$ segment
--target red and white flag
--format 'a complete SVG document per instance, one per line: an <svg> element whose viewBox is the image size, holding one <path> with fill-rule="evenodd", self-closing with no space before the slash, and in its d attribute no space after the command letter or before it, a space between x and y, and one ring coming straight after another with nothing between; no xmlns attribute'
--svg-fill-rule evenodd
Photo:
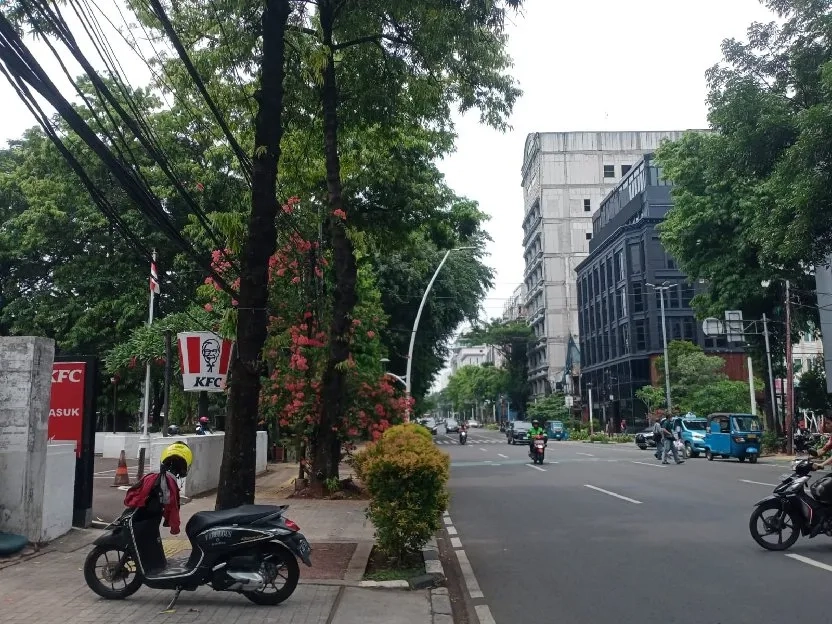
<svg viewBox="0 0 832 624"><path fill-rule="evenodd" d="M160 287L158 279L158 275L156 267L155 262L151 262L150 279L150 291L158 295L160 293Z"/></svg>

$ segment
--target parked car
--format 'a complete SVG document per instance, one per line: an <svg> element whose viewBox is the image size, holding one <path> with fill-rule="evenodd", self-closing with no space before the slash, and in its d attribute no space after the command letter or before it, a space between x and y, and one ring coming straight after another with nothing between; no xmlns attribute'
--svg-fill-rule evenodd
<svg viewBox="0 0 832 624"><path fill-rule="evenodd" d="M467 426L470 428L478 428L482 425L475 419L471 419L467 421Z"/></svg>
<svg viewBox="0 0 832 624"><path fill-rule="evenodd" d="M647 427L635 435L635 443L640 450L645 450L649 447L656 448L656 441L654 440L652 427Z"/></svg>
<svg viewBox="0 0 832 624"><path fill-rule="evenodd" d="M459 424L456 420L452 418L448 418L445 422L445 429L446 433L455 433L459 431Z"/></svg>
<svg viewBox="0 0 832 624"><path fill-rule="evenodd" d="M508 444L513 445L519 443L524 444L528 443L528 433L531 428L531 423L523 421L512 421L509 426L506 432Z"/></svg>
<svg viewBox="0 0 832 624"><path fill-rule="evenodd" d="M549 439L560 441L569 439L569 433L561 421L551 420L545 422L544 428Z"/></svg>
<svg viewBox="0 0 832 624"><path fill-rule="evenodd" d="M689 415L682 417L678 417L674 419L673 426L675 432L679 427L680 433L680 437L685 447L686 456L697 458L701 452L705 452L705 437L707 430L707 419L703 418L699 418L693 415Z"/></svg>
<svg viewBox="0 0 832 624"><path fill-rule="evenodd" d="M438 424L434 418L428 417L419 422L430 431L433 435L437 435Z"/></svg>

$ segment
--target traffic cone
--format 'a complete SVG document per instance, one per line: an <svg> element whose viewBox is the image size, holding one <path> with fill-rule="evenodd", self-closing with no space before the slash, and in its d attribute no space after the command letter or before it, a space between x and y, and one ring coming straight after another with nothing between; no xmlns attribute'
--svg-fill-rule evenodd
<svg viewBox="0 0 832 624"><path fill-rule="evenodd" d="M126 461L125 452L126 451L122 450L119 457L119 460L115 475L113 486L114 487L129 485L130 483Z"/></svg>

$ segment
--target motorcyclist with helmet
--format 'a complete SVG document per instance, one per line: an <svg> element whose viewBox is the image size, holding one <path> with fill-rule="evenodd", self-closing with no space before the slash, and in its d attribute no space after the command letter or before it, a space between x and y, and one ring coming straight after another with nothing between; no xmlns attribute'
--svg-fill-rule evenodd
<svg viewBox="0 0 832 624"><path fill-rule="evenodd" d="M540 422L536 419L532 419L532 426L528 432L529 448L529 454L531 457L534 441L534 439L539 436L542 436L544 439L544 444L548 444L548 437L544 429L540 427Z"/></svg>

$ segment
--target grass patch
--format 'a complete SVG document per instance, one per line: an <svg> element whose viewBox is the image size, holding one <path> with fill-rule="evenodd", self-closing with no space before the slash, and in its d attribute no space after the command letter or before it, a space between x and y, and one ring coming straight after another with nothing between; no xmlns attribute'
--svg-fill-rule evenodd
<svg viewBox="0 0 832 624"><path fill-rule="evenodd" d="M424 562L421 553L414 553L409 555L402 561L395 561L380 551L377 546L373 546L364 575L364 580L380 581L399 580L406 580L424 573Z"/></svg>

